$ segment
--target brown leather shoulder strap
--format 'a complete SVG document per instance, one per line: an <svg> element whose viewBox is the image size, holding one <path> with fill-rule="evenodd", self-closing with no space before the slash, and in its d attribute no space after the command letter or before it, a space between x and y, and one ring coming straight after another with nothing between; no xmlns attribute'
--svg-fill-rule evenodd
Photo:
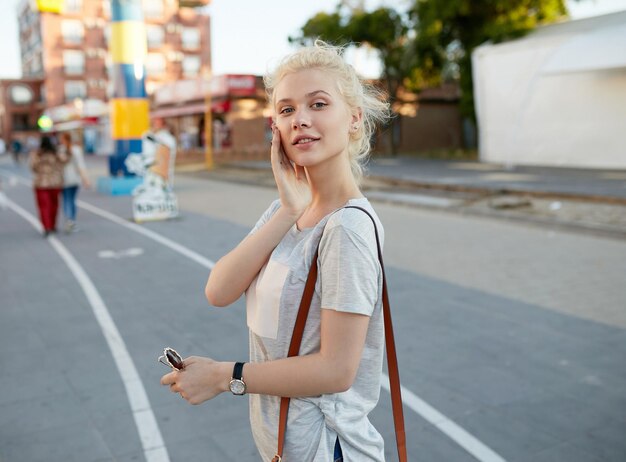
<svg viewBox="0 0 626 462"><path fill-rule="evenodd" d="M316 251L309 271L296 320L288 352L288 357L299 356L299 350L315 287L318 272L317 268L318 252ZM279 426L277 454L272 460L272 462L280 462L281 460L284 446L287 418L289 404L290 398L282 396L281 401L279 419Z"/></svg>
<svg viewBox="0 0 626 462"><path fill-rule="evenodd" d="M383 291L382 295L385 336L392 405L398 452L399 462L407 462L406 440L404 422L399 374L388 294L380 240L376 223L372 215L366 209L356 206L347 206L343 208L353 208L361 210L369 216L373 223L377 242L378 256L383 277ZM298 355L300 346L314 291L318 273L317 266L319 243L314 256L304 290L294 328L288 352L289 357ZM277 453L271 462L281 462L285 438L288 409L290 399L282 397L280 406L278 444Z"/></svg>

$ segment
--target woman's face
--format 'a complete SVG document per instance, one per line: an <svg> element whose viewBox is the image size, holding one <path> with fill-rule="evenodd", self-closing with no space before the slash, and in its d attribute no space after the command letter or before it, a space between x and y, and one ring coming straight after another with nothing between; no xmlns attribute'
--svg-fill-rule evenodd
<svg viewBox="0 0 626 462"><path fill-rule="evenodd" d="M309 167L346 155L351 132L355 123L359 122L360 116L352 114L339 91L331 73L316 69L308 69L285 75L276 87L274 93L276 125L280 133L283 147L289 158L300 166Z"/></svg>

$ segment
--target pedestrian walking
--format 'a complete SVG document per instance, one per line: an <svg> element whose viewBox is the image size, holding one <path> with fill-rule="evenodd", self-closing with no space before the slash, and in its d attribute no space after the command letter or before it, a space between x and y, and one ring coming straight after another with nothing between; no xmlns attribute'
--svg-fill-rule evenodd
<svg viewBox="0 0 626 462"><path fill-rule="evenodd" d="M11 142L11 151L15 165L19 165L20 161L20 155L22 151L23 147L22 142L18 139L13 139Z"/></svg>
<svg viewBox="0 0 626 462"><path fill-rule="evenodd" d="M376 231L383 241L383 228L370 203L360 191L359 183L370 148L370 139L376 123L388 118L388 105L374 89L362 83L351 66L344 62L340 49L319 41L288 56L264 79L274 116L270 157L279 198L268 207L244 241L217 262L209 277L205 291L208 301L215 306L228 306L245 293L250 346L250 362L221 362L194 356L184 359L183 368L164 375L161 382L192 404L199 404L229 390L236 395L249 394L251 428L263 461L276 460L281 397L290 397L282 461L330 462L338 460L384 462L383 439L367 417L378 401L384 349L382 306L382 272L378 257ZM287 356L307 275L315 261L318 274L298 356Z"/></svg>
<svg viewBox="0 0 626 462"><path fill-rule="evenodd" d="M40 148L31 152L30 157L30 166L34 176L33 183L35 194L37 204L43 229L43 234L45 238L51 233L56 231L56 220L58 209L59 196L63 186L63 174L64 166L68 160L64 152L58 153L56 147L49 136L43 136L41 139Z"/></svg>
<svg viewBox="0 0 626 462"><path fill-rule="evenodd" d="M76 198L78 194L80 185L86 188L90 187L91 183L87 173L82 147L73 141L70 132L64 132L61 136L61 144L60 148L68 159L68 161L65 165L63 174L64 178L64 184L62 193L63 197L63 210L65 218L64 229L67 234L77 230L76 223Z"/></svg>

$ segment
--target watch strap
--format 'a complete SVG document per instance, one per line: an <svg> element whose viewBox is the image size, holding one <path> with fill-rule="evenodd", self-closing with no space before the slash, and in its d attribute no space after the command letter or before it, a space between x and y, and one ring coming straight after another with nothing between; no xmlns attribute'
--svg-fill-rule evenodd
<svg viewBox="0 0 626 462"><path fill-rule="evenodd" d="M233 373L232 378L238 380L242 380L242 377L243 367L245 363L241 362L236 362L233 369Z"/></svg>

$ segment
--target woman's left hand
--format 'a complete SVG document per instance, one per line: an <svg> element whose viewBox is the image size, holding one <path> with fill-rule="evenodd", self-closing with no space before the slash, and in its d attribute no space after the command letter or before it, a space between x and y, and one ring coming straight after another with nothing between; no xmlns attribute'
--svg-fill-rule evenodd
<svg viewBox="0 0 626 462"><path fill-rule="evenodd" d="M219 394L228 390L228 385L230 381L230 375L228 364L215 361L209 358L192 356L184 360L184 368L181 370L176 370L161 377L161 385L169 385L172 392L178 393L191 404L196 405L213 398Z"/></svg>

